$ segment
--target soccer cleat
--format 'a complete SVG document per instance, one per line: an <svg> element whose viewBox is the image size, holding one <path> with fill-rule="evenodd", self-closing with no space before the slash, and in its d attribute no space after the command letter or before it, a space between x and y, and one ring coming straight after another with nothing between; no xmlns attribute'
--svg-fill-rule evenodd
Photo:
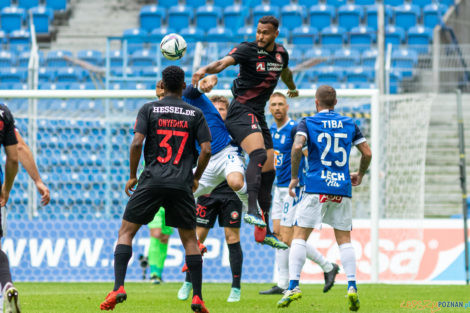
<svg viewBox="0 0 470 313"><path fill-rule="evenodd" d="M178 299L183 301L188 299L192 290L192 283L188 282L184 282L181 288L179 289L178 294Z"/></svg>
<svg viewBox="0 0 470 313"><path fill-rule="evenodd" d="M263 220L260 214L253 215L248 213L246 213L244 217L244 221L249 224L257 226L261 228L262 228L266 227L266 223Z"/></svg>
<svg viewBox="0 0 470 313"><path fill-rule="evenodd" d="M325 293L329 291L333 286L335 281L335 278L339 271L339 266L336 264L334 263L332 264L333 268L330 272L326 273L325 271L324 276L325 283L323 291Z"/></svg>
<svg viewBox="0 0 470 313"><path fill-rule="evenodd" d="M357 290L353 287L352 286L348 289L348 293L349 309L351 311L358 311L360 307L360 302L358 298Z"/></svg>
<svg viewBox="0 0 470 313"><path fill-rule="evenodd" d="M206 247L201 243L200 243L198 239L197 243L198 243L199 250L200 248L201 256L202 256L208 251ZM181 271L183 272L187 272L188 270L187 264L185 262L184 264Z"/></svg>
<svg viewBox="0 0 470 313"><path fill-rule="evenodd" d="M241 289L239 288L233 288L232 286L231 291L229 297L227 298L227 302L239 302L241 297Z"/></svg>
<svg viewBox="0 0 470 313"><path fill-rule="evenodd" d="M270 246L277 249L281 249L284 250L290 248L286 244L279 240L276 236L272 234L267 234L269 235L266 235L262 243Z"/></svg>
<svg viewBox="0 0 470 313"><path fill-rule="evenodd" d="M150 281L153 284L161 284L163 281L161 277L156 274L151 274Z"/></svg>
<svg viewBox="0 0 470 313"><path fill-rule="evenodd" d="M302 296L302 294L300 289L298 286L293 289L294 290L287 290L284 292L284 296L278 301L277 306L279 308L288 307L289 305L292 301L300 299Z"/></svg>
<svg viewBox="0 0 470 313"><path fill-rule="evenodd" d="M115 307L117 303L121 303L125 301L127 299L127 295L125 291L123 286L120 286L118 290L114 291L111 291L107 296L105 300L101 303L100 308L102 310L113 310Z"/></svg>
<svg viewBox="0 0 470 313"><path fill-rule="evenodd" d="M283 294L285 290L285 289L282 288L276 285L274 286L268 290L262 291L259 292L260 295L268 295Z"/></svg>
<svg viewBox="0 0 470 313"><path fill-rule="evenodd" d="M205 313L209 313L209 312L205 306L204 302L198 297L200 296L195 295L192 300L191 308L194 312Z"/></svg>
<svg viewBox="0 0 470 313"><path fill-rule="evenodd" d="M18 295L18 290L14 287L12 283L8 283L5 285L4 302L4 312L7 313L19 313L21 312L19 304Z"/></svg>

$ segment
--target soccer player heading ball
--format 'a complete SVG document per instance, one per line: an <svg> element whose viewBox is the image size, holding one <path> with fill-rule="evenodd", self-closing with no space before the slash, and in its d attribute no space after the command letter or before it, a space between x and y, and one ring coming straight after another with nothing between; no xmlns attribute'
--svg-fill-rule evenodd
<svg viewBox="0 0 470 313"><path fill-rule="evenodd" d="M226 124L231 135L249 156L250 160L246 172L246 178L248 193L248 212L245 216L245 221L255 226L255 239L262 243L266 234L266 218L271 205L271 190L275 176L273 156L273 144L271 136L264 114L265 105L276 86L280 77L289 89L288 96L293 97L299 96L291 71L288 67L289 57L286 49L274 41L278 35L279 20L272 16L263 16L257 25L256 42L243 42L231 50L227 56L206 66L201 68L193 74L192 82L194 86L207 74L217 74L229 66L239 64L240 68L239 76L234 80L232 88L233 99L229 107ZM258 203L262 211L263 215L259 212Z"/></svg>

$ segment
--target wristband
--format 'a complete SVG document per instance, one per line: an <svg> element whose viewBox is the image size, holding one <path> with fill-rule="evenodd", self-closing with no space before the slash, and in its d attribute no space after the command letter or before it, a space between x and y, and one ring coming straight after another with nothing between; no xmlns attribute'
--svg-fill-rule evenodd
<svg viewBox="0 0 470 313"><path fill-rule="evenodd" d="M294 90L289 89L290 92L298 92L298 90L296 89L292 89Z"/></svg>

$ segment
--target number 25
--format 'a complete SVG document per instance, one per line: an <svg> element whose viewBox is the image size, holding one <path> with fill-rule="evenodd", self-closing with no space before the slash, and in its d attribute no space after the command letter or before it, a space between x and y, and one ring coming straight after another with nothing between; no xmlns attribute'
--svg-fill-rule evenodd
<svg viewBox="0 0 470 313"><path fill-rule="evenodd" d="M345 165L347 160L347 155L346 150L342 147L339 146L339 140L342 138L347 138L347 134L345 133L334 133L334 153L342 153L342 159L341 161L337 160L334 161L337 166L341 167ZM330 134L328 133L322 133L318 135L317 141L321 143L325 137L326 141L326 145L324 150L321 156L321 161L323 165L327 166L331 166L333 162L329 161L326 161L325 159L331 148L331 144L332 138Z"/></svg>

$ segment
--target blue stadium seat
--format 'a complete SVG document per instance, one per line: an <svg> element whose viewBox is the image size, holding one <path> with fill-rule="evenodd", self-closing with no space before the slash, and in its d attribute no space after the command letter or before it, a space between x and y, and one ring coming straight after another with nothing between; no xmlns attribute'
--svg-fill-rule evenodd
<svg viewBox="0 0 470 313"><path fill-rule="evenodd" d="M360 61L360 55L358 51L357 50L345 49L339 49L334 53L333 62L333 66L340 67L353 67L357 65Z"/></svg>
<svg viewBox="0 0 470 313"><path fill-rule="evenodd" d="M206 6L207 5L206 0L188 0L190 1L185 1L185 5L189 7L191 7L195 9Z"/></svg>
<svg viewBox="0 0 470 313"><path fill-rule="evenodd" d="M373 5L375 4L375 0L354 0L354 4L357 5L363 5L361 6L369 5Z"/></svg>
<svg viewBox="0 0 470 313"><path fill-rule="evenodd" d="M0 70L0 82L3 83L24 83L26 82L27 72L26 70L16 69L18 68L10 68L8 69L4 69Z"/></svg>
<svg viewBox="0 0 470 313"><path fill-rule="evenodd" d="M297 5L287 5L281 8L281 16L282 26L291 29L302 26L306 11L304 7Z"/></svg>
<svg viewBox="0 0 470 313"><path fill-rule="evenodd" d="M405 4L405 0L384 0L384 4L387 5L395 7L400 6Z"/></svg>
<svg viewBox="0 0 470 313"><path fill-rule="evenodd" d="M127 42L127 50L131 53L135 51L143 48L143 46L147 39L147 33L144 29L136 28L130 28L132 29L128 29L124 30L123 34L123 38L128 41Z"/></svg>
<svg viewBox="0 0 470 313"><path fill-rule="evenodd" d="M178 32L179 32L183 29L189 27L191 21L193 17L193 9L185 6L174 6L169 9L168 14L168 24Z"/></svg>
<svg viewBox="0 0 470 313"><path fill-rule="evenodd" d="M446 12L448 8L446 5L439 4L439 5L435 4L432 4L425 6L423 10L423 22L424 26L429 28L433 28L438 24L441 22L442 18Z"/></svg>
<svg viewBox="0 0 470 313"><path fill-rule="evenodd" d="M70 89L73 90L91 90L96 89L93 83L71 83L69 86Z"/></svg>
<svg viewBox="0 0 470 313"><path fill-rule="evenodd" d="M140 27L150 33L152 30L160 28L164 19L166 15L166 11L164 8L153 5L147 5L142 7L139 15L140 19Z"/></svg>
<svg viewBox="0 0 470 313"><path fill-rule="evenodd" d="M259 19L264 16L269 15L275 16L279 16L280 11L279 7L267 5L259 5L253 8L253 26L257 26Z"/></svg>
<svg viewBox="0 0 470 313"><path fill-rule="evenodd" d="M269 4L272 6L274 6L281 7L286 5L290 1L282 0L269 0Z"/></svg>
<svg viewBox="0 0 470 313"><path fill-rule="evenodd" d="M56 84L63 83L76 83L81 82L83 75L83 71L79 68L72 67L69 67L65 68L61 68L57 70L56 80Z"/></svg>
<svg viewBox="0 0 470 313"><path fill-rule="evenodd" d="M387 25L386 29L385 30L385 46L389 45L387 44L391 44L394 46L398 46L402 43L404 42L405 36L405 32L402 27L397 27L393 25Z"/></svg>
<svg viewBox="0 0 470 313"><path fill-rule="evenodd" d="M343 28L335 26L331 26L322 30L321 35L321 44L324 45L342 45L344 41L346 32Z"/></svg>
<svg viewBox="0 0 470 313"><path fill-rule="evenodd" d="M156 65L156 56L154 52L148 49L143 49L145 50L138 50L136 51L130 56L129 61L129 65L133 66L134 67L145 67L147 66L152 67Z"/></svg>
<svg viewBox="0 0 470 313"><path fill-rule="evenodd" d="M408 40L408 45L421 45L420 51L426 51L428 47L427 47L432 41L432 29L426 27L420 26L416 26L411 28L408 30L407 42Z"/></svg>
<svg viewBox="0 0 470 313"><path fill-rule="evenodd" d="M401 86L400 86L402 79L403 81L403 76L401 72L396 70L392 70L390 73L389 78L389 93L392 94L396 94L400 92L401 92Z"/></svg>
<svg viewBox="0 0 470 313"><path fill-rule="evenodd" d="M336 68L332 67L326 67L321 69L318 72L317 79L317 83L328 84L341 82L343 79L343 73Z"/></svg>
<svg viewBox="0 0 470 313"><path fill-rule="evenodd" d="M245 21L249 13L249 10L245 7L238 5L233 5L225 8L223 14L223 21L225 26L228 27L233 27L233 29L238 29L245 25Z"/></svg>
<svg viewBox="0 0 470 313"><path fill-rule="evenodd" d="M362 55L362 67L365 68L373 69L375 68L376 60L378 55L378 51L375 49L370 49L365 51L364 51Z"/></svg>
<svg viewBox="0 0 470 313"><path fill-rule="evenodd" d="M422 9L426 6L432 4L433 2L433 0L411 0L411 4L415 5L421 8Z"/></svg>
<svg viewBox="0 0 470 313"><path fill-rule="evenodd" d="M177 4L177 1L173 0L157 0L157 5L168 9L169 8L175 5L175 1Z"/></svg>
<svg viewBox="0 0 470 313"><path fill-rule="evenodd" d="M11 0L0 0L0 9L4 9L3 8L11 6Z"/></svg>
<svg viewBox="0 0 470 313"><path fill-rule="evenodd" d="M295 28L292 32L292 43L294 44L307 45L314 45L317 41L317 39L316 35L318 32L318 30L312 27L308 26L302 26Z"/></svg>
<svg viewBox="0 0 470 313"><path fill-rule="evenodd" d="M374 74L375 72L371 70L366 70L361 67L357 67L359 68L355 68L347 70L345 75L347 83L359 83L364 82L362 83L372 82L373 80Z"/></svg>
<svg viewBox="0 0 470 313"><path fill-rule="evenodd" d="M251 41L255 39L256 31L256 29L250 26L246 26L238 29L236 36L235 35L236 40L241 42L244 41Z"/></svg>
<svg viewBox="0 0 470 313"><path fill-rule="evenodd" d="M46 6L54 10L55 11L64 11L68 9L69 0L45 0Z"/></svg>
<svg viewBox="0 0 470 313"><path fill-rule="evenodd" d="M235 0L213 0L214 7L215 6L219 6L217 7L225 8L231 6L233 6L235 4Z"/></svg>
<svg viewBox="0 0 470 313"><path fill-rule="evenodd" d="M42 67L40 67L38 73L38 77L39 83L41 83L52 82L56 80L56 72L54 69L50 69Z"/></svg>
<svg viewBox="0 0 470 313"><path fill-rule="evenodd" d="M2 45L7 43L7 35L4 31L0 29L0 46L2 46Z"/></svg>
<svg viewBox="0 0 470 313"><path fill-rule="evenodd" d="M160 68L156 67L146 67L142 70L141 75L144 77L157 77L159 76L161 71Z"/></svg>
<svg viewBox="0 0 470 313"><path fill-rule="evenodd" d="M146 42L149 43L152 48L159 48L161 40L168 34L177 32L174 29L170 28L161 27L153 30L147 37Z"/></svg>
<svg viewBox="0 0 470 313"><path fill-rule="evenodd" d="M21 29L21 28L26 17L24 9L16 7L6 7L1 10L0 17L1 29L7 33L17 30Z"/></svg>
<svg viewBox="0 0 470 313"><path fill-rule="evenodd" d="M205 38L204 32L200 29L192 27L190 27L182 30L181 30L180 34L185 38L186 42L191 43L204 40Z"/></svg>
<svg viewBox="0 0 470 313"><path fill-rule="evenodd" d="M30 55L30 51L26 51L21 53L18 59L18 67L27 68L28 66ZM43 66L44 64L44 55L43 51L38 51L39 59L39 66Z"/></svg>
<svg viewBox="0 0 470 313"><path fill-rule="evenodd" d="M227 28L220 27L216 27L209 30L207 36L207 41L210 42L228 42L232 40L233 36L233 34L231 30Z"/></svg>
<svg viewBox="0 0 470 313"><path fill-rule="evenodd" d="M15 67L16 63L15 57L14 56L11 52L2 50L1 52L0 50L0 68L6 68Z"/></svg>
<svg viewBox="0 0 470 313"><path fill-rule="evenodd" d="M356 45L369 46L376 41L376 31L369 27L363 26L357 26L359 27L355 27L350 31L349 36L349 41L351 45Z"/></svg>
<svg viewBox="0 0 470 313"><path fill-rule="evenodd" d="M50 50L47 55L45 63L47 67L65 67L69 66L69 62L64 59L64 56L68 56L71 57L73 56L72 52L65 50Z"/></svg>
<svg viewBox="0 0 470 313"><path fill-rule="evenodd" d="M103 59L102 54L100 51L94 50L82 50L77 52L77 58L84 61L88 62L96 66L101 66L103 63Z"/></svg>
<svg viewBox="0 0 470 313"><path fill-rule="evenodd" d="M355 27L359 26L363 16L363 7L358 6L350 4L342 6L338 9L338 26L342 27L348 31Z"/></svg>
<svg viewBox="0 0 470 313"><path fill-rule="evenodd" d="M297 0L298 5L304 6L304 7L308 8L314 5L318 5L319 4L319 0Z"/></svg>
<svg viewBox="0 0 470 313"><path fill-rule="evenodd" d="M411 77L413 73L412 72L413 67L417 64L418 60L418 56L415 50L400 49L392 52L392 67L397 70L401 72L403 77Z"/></svg>
<svg viewBox="0 0 470 313"><path fill-rule="evenodd" d="M420 14L420 10L419 7L412 5L406 4L401 6L395 7L395 25L401 27L405 29L408 29L416 25Z"/></svg>
<svg viewBox="0 0 470 313"><path fill-rule="evenodd" d="M22 8L26 10L28 10L34 7L36 7L40 5L40 1L38 0L17 0L17 3L18 7Z"/></svg>
<svg viewBox="0 0 470 313"><path fill-rule="evenodd" d="M206 32L207 31L218 26L218 22L220 19L222 15L222 11L219 7L209 6L202 6L197 9L196 14L196 24L198 28Z"/></svg>
<svg viewBox="0 0 470 313"><path fill-rule="evenodd" d="M109 52L110 65L111 67L115 67L122 66L123 64L123 58L121 50L113 50Z"/></svg>
<svg viewBox="0 0 470 313"><path fill-rule="evenodd" d="M20 30L16 30L11 32L9 36L9 42L10 50L13 50L18 52L18 53L29 50L31 38L30 40L30 32L23 29Z"/></svg>
<svg viewBox="0 0 470 313"><path fill-rule="evenodd" d="M334 7L322 4L320 5L316 5L311 7L309 13L310 21L310 25L315 28L321 31L322 29L330 26L335 15L335 11Z"/></svg>
<svg viewBox="0 0 470 313"><path fill-rule="evenodd" d="M31 8L30 12L32 13L35 27L36 33L41 34L49 34L50 32L50 25L53 20L54 16L53 10L44 6L38 6L40 7L35 7Z"/></svg>
<svg viewBox="0 0 470 313"><path fill-rule="evenodd" d="M377 29L377 5L370 5L366 7L366 14L367 26L373 28L373 29ZM392 15L392 11L390 7L385 5L384 9L385 19L385 25L388 25L391 17Z"/></svg>
<svg viewBox="0 0 470 313"><path fill-rule="evenodd" d="M257 6L261 5L263 0L240 0L241 5L250 8L255 8Z"/></svg>
<svg viewBox="0 0 470 313"><path fill-rule="evenodd" d="M336 8L338 8L346 4L347 4L347 0L326 0L325 4L330 5Z"/></svg>

